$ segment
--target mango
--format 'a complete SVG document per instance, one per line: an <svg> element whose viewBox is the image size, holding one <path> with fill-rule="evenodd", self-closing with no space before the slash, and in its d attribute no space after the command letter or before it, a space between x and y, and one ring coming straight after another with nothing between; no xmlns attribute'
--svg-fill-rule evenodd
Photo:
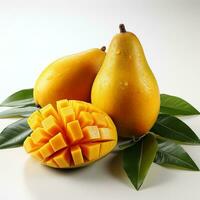
<svg viewBox="0 0 200 200"><path fill-rule="evenodd" d="M106 155L113 150L117 143L117 132L114 123L108 115L91 104L81 101L63 99L56 102L56 108L49 104L39 110L35 111L27 120L32 132L30 136L26 138L23 145L26 152L43 164L55 168L74 168L84 166L98 160Z"/></svg>
<svg viewBox="0 0 200 200"><path fill-rule="evenodd" d="M36 103L42 107L48 104L52 104L56 108L56 100L67 99L80 100L90 102L90 98L91 88L96 75L100 68L105 56L105 46L100 49L96 48L92 49L79 53L61 58L52 63L44 69L44 70L39 76L35 83L34 90L34 99Z"/></svg>
<svg viewBox="0 0 200 200"><path fill-rule="evenodd" d="M112 40L102 66L95 79L93 84L91 96L92 105L93 104L108 114L113 120L121 137L140 137L145 134L147 134L154 124L158 116L160 108L160 97L158 84L156 79L147 62L141 43L135 34L126 31L125 27L122 23L120 26L120 31Z"/></svg>

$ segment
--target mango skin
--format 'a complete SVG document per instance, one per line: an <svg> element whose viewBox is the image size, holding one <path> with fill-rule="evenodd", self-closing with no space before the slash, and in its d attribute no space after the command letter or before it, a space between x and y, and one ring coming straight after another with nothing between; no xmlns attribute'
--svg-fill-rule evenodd
<svg viewBox="0 0 200 200"><path fill-rule="evenodd" d="M91 98L93 104L101 109L111 116L117 128L119 136L124 137L139 137L147 133L156 121L160 107L160 97L158 85L156 80L147 62L141 45L137 37L133 33L125 32L116 35L113 39L109 48L103 64L93 83Z"/></svg>
<svg viewBox="0 0 200 200"><path fill-rule="evenodd" d="M64 57L57 60L48 66L40 75L36 81L34 88L34 97L36 104L38 104L42 107L50 103L55 107L57 100L68 98L66 99L80 100L90 102L90 98L91 88L96 75L98 72L101 66L105 56L105 52L99 49L95 48L80 53Z"/></svg>

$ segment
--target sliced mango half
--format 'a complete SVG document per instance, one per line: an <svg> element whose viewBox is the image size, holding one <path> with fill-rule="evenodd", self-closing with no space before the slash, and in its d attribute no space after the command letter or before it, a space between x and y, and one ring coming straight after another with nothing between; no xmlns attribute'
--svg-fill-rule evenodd
<svg viewBox="0 0 200 200"><path fill-rule="evenodd" d="M111 152L117 143L117 133L116 128L110 117L108 115L92 105L88 103L74 100L67 100L66 99L57 101L57 110L50 104L34 112L28 119L28 124L33 131L31 135L27 137L24 143L24 148L26 152L45 165L56 168L71 168L84 166L98 160Z"/></svg>

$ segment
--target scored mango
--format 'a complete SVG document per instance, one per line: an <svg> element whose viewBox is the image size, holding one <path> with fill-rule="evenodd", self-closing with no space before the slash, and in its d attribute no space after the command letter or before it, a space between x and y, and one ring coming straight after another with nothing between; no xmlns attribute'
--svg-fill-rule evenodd
<svg viewBox="0 0 200 200"><path fill-rule="evenodd" d="M114 123L108 115L91 104L85 102L73 100L67 100L66 99L57 101L57 110L50 104L34 112L27 120L30 127L33 131L29 137L28 136L24 142L24 147L27 153L31 153L31 156L48 166L56 168L72 168L86 165L98 160L113 150L117 143L117 132Z"/></svg>

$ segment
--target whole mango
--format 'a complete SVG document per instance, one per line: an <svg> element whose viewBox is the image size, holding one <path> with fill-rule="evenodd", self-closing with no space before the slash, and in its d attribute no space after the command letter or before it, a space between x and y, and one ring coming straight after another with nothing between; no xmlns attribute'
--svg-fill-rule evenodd
<svg viewBox="0 0 200 200"><path fill-rule="evenodd" d="M91 88L94 80L100 68L105 56L105 46L100 49L95 48L80 53L64 57L57 60L48 66L40 75L36 81L34 88L34 97L36 104L38 104L42 107L50 103L55 107L57 100L66 99L80 100L90 102L90 98Z"/></svg>
<svg viewBox="0 0 200 200"><path fill-rule="evenodd" d="M118 134L123 137L139 137L145 134L147 134L155 122L159 113L160 105L160 99L159 88L155 77L148 64L141 44L137 37L133 33L125 31L125 26L122 24L120 28L121 33L114 36L109 47L107 54L100 70L97 75L93 84L91 98L93 104L107 113L113 120L118 130Z"/></svg>

